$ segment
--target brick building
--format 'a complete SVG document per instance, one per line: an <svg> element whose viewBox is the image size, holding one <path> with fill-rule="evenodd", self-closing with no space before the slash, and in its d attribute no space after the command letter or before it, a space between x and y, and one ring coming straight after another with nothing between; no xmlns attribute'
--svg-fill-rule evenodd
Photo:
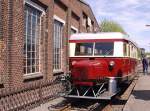
<svg viewBox="0 0 150 111"><path fill-rule="evenodd" d="M84 2L85 1L79 0L0 0L0 82L0 86L5 88L10 87L20 87L24 86L29 83L32 83L38 81L43 81L53 79L59 74L67 72L68 68L68 40L70 35L74 33L87 32L95 32L99 31L99 26L97 22L89 5Z"/></svg>

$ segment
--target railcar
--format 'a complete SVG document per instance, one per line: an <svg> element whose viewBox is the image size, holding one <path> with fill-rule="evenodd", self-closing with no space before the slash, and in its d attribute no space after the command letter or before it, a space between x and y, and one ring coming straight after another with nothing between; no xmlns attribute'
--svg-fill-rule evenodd
<svg viewBox="0 0 150 111"><path fill-rule="evenodd" d="M119 92L119 83L127 81L132 80L136 73L135 72L138 62L138 48L137 44L130 39L128 35L118 32L108 32L106 33L87 33L75 34L70 37L69 42L69 64L70 72L69 76L65 77L69 79L64 79L66 82L67 87L68 85L68 89L65 94L64 97L69 98L77 98L98 99L110 99Z"/></svg>

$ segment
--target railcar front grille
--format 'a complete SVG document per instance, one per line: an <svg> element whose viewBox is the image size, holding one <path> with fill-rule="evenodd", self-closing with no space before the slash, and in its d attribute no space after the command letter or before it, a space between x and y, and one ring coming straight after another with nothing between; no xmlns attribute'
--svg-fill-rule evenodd
<svg viewBox="0 0 150 111"><path fill-rule="evenodd" d="M88 73L87 69L83 68L74 68L73 73L74 76L75 74L75 78L73 79L77 79L82 80L83 79L84 80L88 78Z"/></svg>

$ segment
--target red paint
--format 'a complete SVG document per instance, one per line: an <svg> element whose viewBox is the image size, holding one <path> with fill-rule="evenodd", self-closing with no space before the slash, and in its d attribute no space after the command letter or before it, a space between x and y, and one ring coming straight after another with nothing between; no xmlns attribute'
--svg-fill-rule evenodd
<svg viewBox="0 0 150 111"><path fill-rule="evenodd" d="M104 78L111 77L119 77L128 76L130 73L131 75L134 70L135 72L135 68L137 64L137 59L135 59L128 57L70 57L70 66L71 74L74 86L75 85L86 86L84 85L92 86L96 84L96 81L100 80L104 80ZM136 45L130 41L129 40L120 38L120 39L115 38L113 39L90 39L86 38L88 39L74 40L69 40L70 43L83 43L100 42L114 42L119 41L129 43L127 42L131 42L133 46L134 45ZM110 61L114 61L115 63L115 64L112 70L110 70L109 65Z"/></svg>
<svg viewBox="0 0 150 111"><path fill-rule="evenodd" d="M131 74L135 69L136 64L137 66L137 61L136 59L126 58L128 57L120 58L116 58L98 57L94 59L96 60L89 60L89 58L87 57L81 57L79 58L75 57L73 58L74 57L70 58L70 66L72 78L75 85L86 85L91 86L95 84L96 83L92 81L99 80L101 80L107 77L122 77L126 75ZM114 61L115 63L115 65L112 71L109 71L109 63L110 61ZM72 65L72 62L74 62L74 65Z"/></svg>

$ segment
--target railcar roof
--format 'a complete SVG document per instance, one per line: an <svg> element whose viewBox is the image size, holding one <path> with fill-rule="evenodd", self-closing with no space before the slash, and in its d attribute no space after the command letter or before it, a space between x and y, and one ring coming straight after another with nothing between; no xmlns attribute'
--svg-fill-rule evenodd
<svg viewBox="0 0 150 111"><path fill-rule="evenodd" d="M93 40L100 39L116 39L114 40L118 39L122 39L130 41L136 46L138 45L130 39L129 36L129 35L118 32L102 32L100 33L83 33L73 34L70 38L70 40L90 40L95 39Z"/></svg>
<svg viewBox="0 0 150 111"><path fill-rule="evenodd" d="M127 39L128 41L129 37L130 36L121 33L119 32L105 32L103 33L85 33L73 34L70 38L70 40L84 40L99 39Z"/></svg>

